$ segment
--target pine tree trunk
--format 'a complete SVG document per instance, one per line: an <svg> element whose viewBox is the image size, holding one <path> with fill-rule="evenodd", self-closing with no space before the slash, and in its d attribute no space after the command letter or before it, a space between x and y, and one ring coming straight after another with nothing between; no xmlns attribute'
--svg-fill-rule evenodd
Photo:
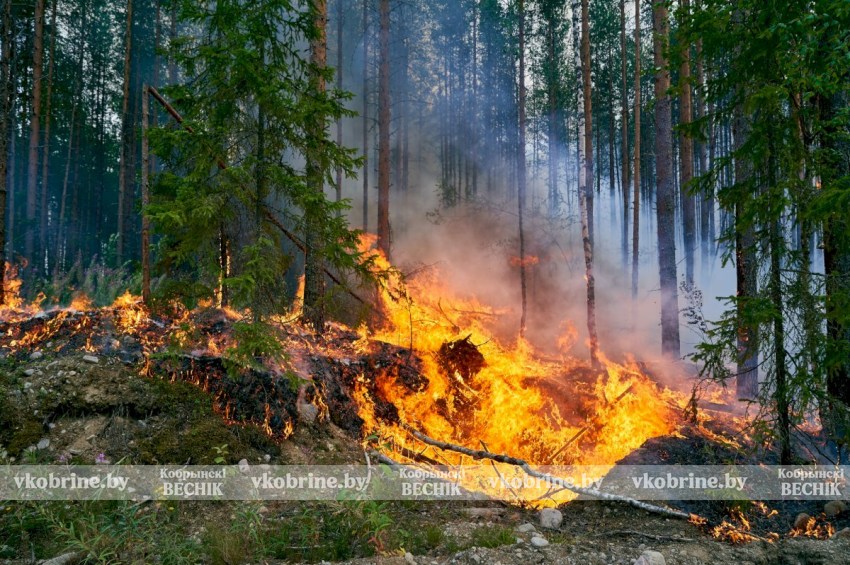
<svg viewBox="0 0 850 565"><path fill-rule="evenodd" d="M130 93L132 49L133 7L134 0L127 0L126 9L125 45L124 58L121 121L121 141L119 165L119 182L116 259L116 265L120 267L125 259L125 248L127 235L129 231L129 204L132 198L133 186L133 177L132 170L129 165L131 160L133 129L133 118L130 112Z"/></svg>
<svg viewBox="0 0 850 565"><path fill-rule="evenodd" d="M42 271L42 266L37 264L37 259L35 255L35 242L38 189L39 154L42 81L43 61L43 44L45 0L35 0L35 29L33 63L33 85L32 112L30 118L30 128L27 177L26 217L27 223L25 233L25 257L34 264L30 266L37 272Z"/></svg>
<svg viewBox="0 0 850 565"><path fill-rule="evenodd" d="M639 242L641 175L641 53L640 0L635 0L635 74L634 135L633 214L632 253L632 297L634 301L637 297L639 282Z"/></svg>
<svg viewBox="0 0 850 565"><path fill-rule="evenodd" d="M51 10L51 36L48 67L44 135L42 154L42 160L39 227L39 245L41 249L40 268L45 273L49 271L51 249L48 243L48 209L49 175L52 94L53 86L53 78L55 63L55 50L57 30L56 28L57 0L53 0Z"/></svg>
<svg viewBox="0 0 850 565"><path fill-rule="evenodd" d="M363 88L362 129L363 165L362 206L362 228L364 232L368 232L369 190L369 142L368 144L369 120L368 116L369 88L368 74L369 66L369 37L368 14L369 0L363 0L363 7L362 20L364 48L363 73L362 78Z"/></svg>
<svg viewBox="0 0 850 565"><path fill-rule="evenodd" d="M378 224L377 228L378 242L378 247L389 259L390 253L389 192L390 184L390 120L389 53L389 0L380 0L379 93L379 137L378 160Z"/></svg>
<svg viewBox="0 0 850 565"><path fill-rule="evenodd" d="M586 170L585 177L586 181L585 192L589 240L592 246L594 239L594 210L593 177L594 166L593 157L593 128L592 111L590 35L588 5L588 0L581 0L581 47L582 69L584 123L585 164ZM590 356L595 359L593 351ZM588 304L590 309L590 295Z"/></svg>
<svg viewBox="0 0 850 565"><path fill-rule="evenodd" d="M173 48L177 39L178 32L177 25L177 17L176 10L177 4L176 2L172 4L170 16L169 43L169 47ZM176 60L173 55L169 57L168 65L169 79L169 83L173 85L177 83L178 78L177 74L178 72Z"/></svg>
<svg viewBox="0 0 850 565"><path fill-rule="evenodd" d="M149 220L147 212L147 207L149 203L149 153L148 146L149 100L148 88L145 83L142 90L142 128L141 151L142 166L141 175L142 222L141 237L142 296L145 304L150 304L151 299L150 274L149 229Z"/></svg>
<svg viewBox="0 0 850 565"><path fill-rule="evenodd" d="M588 196L592 194L592 163L588 163L588 155L592 154L592 137L590 116L590 69L589 34L587 0L581 0L581 8L579 8L579 0L573 0L572 8L573 14L573 45L576 67L581 70L582 88L578 90L577 119L579 132L578 155L579 166L578 171L578 197L582 239L585 264L587 323L590 348L590 360L595 367L598 363L598 342L595 313L595 281L593 273L593 248L590 230L591 211ZM581 33L581 49L579 49L579 33Z"/></svg>
<svg viewBox="0 0 850 565"><path fill-rule="evenodd" d="M12 0L3 0L2 16L2 27L0 27L0 48L3 52L0 56L0 306L6 303L5 273L6 269L6 209L8 189L8 178L7 174L9 162L8 142L10 133L10 117L14 92L11 68L13 32L12 12L11 8Z"/></svg>
<svg viewBox="0 0 850 565"><path fill-rule="evenodd" d="M337 0L337 54L336 85L337 89L343 90L343 53L344 43L343 39L344 23L343 15L344 13L344 0ZM335 198L338 203L342 200L342 187L343 173L342 166L338 165L336 171L336 175ZM342 147L343 139L343 118L337 119L337 145Z"/></svg>
<svg viewBox="0 0 850 565"><path fill-rule="evenodd" d="M846 351L850 344L850 330L842 306L850 293L850 249L848 245L848 231L850 227L845 212L836 210L825 219L823 226L824 270L826 277L827 314L826 318L828 350L832 352ZM850 426L850 363L845 356L832 354L834 358L827 368L827 392L829 396L829 407L826 422L830 437L838 441L846 439ZM846 143L840 143L844 135L837 131L835 116L835 101L822 95L818 100L819 121L828 125L822 135L822 145L829 150L846 154ZM836 170L831 170L821 179L824 186L833 185L850 173L847 162L843 160L835 163Z"/></svg>
<svg viewBox="0 0 850 565"><path fill-rule="evenodd" d="M684 230L684 246L686 281L692 284L694 280L694 262L696 235L696 222L695 199L691 194L688 186L694 175L693 166L693 139L689 134L683 131L680 136L680 191L682 203ZM683 36L680 40L681 58L682 60L679 73L680 101L679 109L680 113L679 124L686 128L692 121L692 88L690 82L691 73L690 64L690 42ZM688 22L690 14L690 0L681 0L681 9L680 28Z"/></svg>
<svg viewBox="0 0 850 565"><path fill-rule="evenodd" d="M548 79L548 174L549 191L548 196L548 210L550 217L555 218L558 213L558 161L560 151L559 147L560 141L558 137L558 109L557 88L558 74L554 67L560 63L556 57L556 37L555 30L557 23L553 14L552 21L547 22L547 47L549 60Z"/></svg>
<svg viewBox="0 0 850 565"><path fill-rule="evenodd" d="M626 34L625 0L620 0L619 6L620 10L620 39L621 61L621 94L620 98L621 106L621 184L623 209L622 224L622 256L624 274L627 272L628 260L629 195L630 183L629 140L628 136L629 124L628 95Z"/></svg>
<svg viewBox="0 0 850 565"><path fill-rule="evenodd" d="M744 301L754 299L758 292L757 270L755 254L755 233L754 226L744 223L743 216L747 207L745 189L741 188L739 192L739 201L735 203L736 271L739 322L738 333L738 361L736 391L738 399L755 400L758 395L758 373L759 339L757 327L743 323ZM734 111L733 132L736 152L744 144L749 134L748 118L739 104ZM735 183L743 187L750 182L752 173L749 165L744 158L735 158Z"/></svg>
<svg viewBox="0 0 850 565"><path fill-rule="evenodd" d="M654 39L653 43L655 72L655 155L656 165L658 250L661 300L662 350L663 354L671 358L679 358L680 354L678 299L674 225L675 217L675 196L673 172L671 100L668 91L670 87L670 76L666 54L669 32L668 11L665 3L659 2L653 6Z"/></svg>
<svg viewBox="0 0 850 565"><path fill-rule="evenodd" d="M700 235L702 266L703 272L707 272L710 264L710 254L709 221L713 204L713 199L709 191L705 189L701 191L700 212ZM696 44L697 99L696 108L696 118L701 121L706 115L705 96L705 84L704 63L702 53L702 41L698 40ZM708 170L707 145L702 136L697 146L699 169L701 175L706 174Z"/></svg>
<svg viewBox="0 0 850 565"><path fill-rule="evenodd" d="M316 210L308 207L306 211L305 255L304 317L307 323L315 332L321 332L324 328L325 319L324 298L324 268L320 250L322 244L320 218ZM321 72L327 64L327 42L326 35L327 7L326 0L311 0L316 34L311 43L311 64L317 71L311 81L311 87L318 96L325 93L325 82ZM308 155L307 167L310 189L318 195L323 193L323 175L321 159L326 132L323 118L317 116L311 136L317 140L316 154Z"/></svg>
<svg viewBox="0 0 850 565"><path fill-rule="evenodd" d="M527 324L527 271L525 261L524 211L526 203L526 156L525 152L526 138L526 107L525 64L525 11L524 0L518 0L519 51L518 102L519 134L517 152L517 194L519 229L519 261L521 296L520 338L525 335Z"/></svg>

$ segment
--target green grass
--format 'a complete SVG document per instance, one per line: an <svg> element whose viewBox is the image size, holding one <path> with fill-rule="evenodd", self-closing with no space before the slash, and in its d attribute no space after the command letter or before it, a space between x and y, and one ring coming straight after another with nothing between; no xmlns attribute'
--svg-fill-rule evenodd
<svg viewBox="0 0 850 565"><path fill-rule="evenodd" d="M511 528L497 525L491 526L481 526L472 531L471 540L471 545L477 547L493 548L505 545L510 545L516 543L516 536Z"/></svg>

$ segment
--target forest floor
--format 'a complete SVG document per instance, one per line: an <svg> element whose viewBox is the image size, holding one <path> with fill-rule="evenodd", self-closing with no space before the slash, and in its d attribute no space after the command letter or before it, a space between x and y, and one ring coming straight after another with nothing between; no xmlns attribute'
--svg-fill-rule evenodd
<svg viewBox="0 0 850 565"><path fill-rule="evenodd" d="M819 516L824 503L810 502L785 507L768 519L753 508L736 507L752 519L752 535L762 538L769 532L780 532L780 539L736 544L715 539L706 528L614 503L579 500L562 506L563 522L555 529L542 528L537 511L494 502L237 502L153 501L141 504L114 501L0 502L0 563L73 563L77 562L162 563L242 563L331 562L400 564L470 564L585 563L589 564L812 563L845 563L850 552L850 511L829 519L837 532L830 540L788 536L799 511ZM330 464L363 462L363 452L358 439L329 421L301 423L286 442L273 441L256 426L228 426L213 409L212 397L191 384L139 375L138 365L125 364L116 356L67 353L6 357L0 361L0 446L15 463L52 464L63 462L91 464L100 459L115 463L211 464L221 456L227 463ZM731 447L716 440L718 431L701 433L696 425L672 437L652 440L630 456L629 463L647 463L681 452L724 461ZM730 506L705 505L683 509L703 514L715 523L730 518ZM61 555L67 560L43 561Z"/></svg>

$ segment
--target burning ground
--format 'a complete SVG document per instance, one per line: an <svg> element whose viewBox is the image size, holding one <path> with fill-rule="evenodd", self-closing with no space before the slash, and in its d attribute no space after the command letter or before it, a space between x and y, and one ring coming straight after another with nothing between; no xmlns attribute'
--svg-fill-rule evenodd
<svg viewBox="0 0 850 565"><path fill-rule="evenodd" d="M298 311L272 321L272 331L284 354L245 361L234 354L244 313L205 305L190 311L173 305L152 312L127 293L108 307L96 308L81 297L68 308L47 309L18 301L1 313L0 352L3 356L0 443L16 461L91 463L99 459L132 463L272 462L282 464L360 462L367 450L410 465L458 464L464 456L426 444L412 432L472 449L508 454L537 465L641 463L743 463L757 460L739 421L722 408L703 410L697 424L682 418L688 397L659 385L645 364L605 360L597 369L565 353L548 357L523 340L498 340L486 323L499 313L476 301L456 299L429 270L404 281L392 270L378 298L385 324L354 330L335 323L319 338L297 324ZM134 508L132 516L180 514L181 528L201 546L232 536L239 541L238 508L256 511L258 523L278 531L286 524L309 522L302 530L324 538L343 534L321 530L327 525L362 520L372 529L348 533L356 548L337 553L305 550L325 546L316 539L286 544L264 555L307 560L393 553L404 547L428 555L427 560L466 562L630 562L646 547L663 550L669 563L712 562L718 551L735 560L772 563L778 554L829 556L847 547L842 540L826 543L785 538L828 537L850 525L846 512L827 518L816 503L778 506L680 503L678 507L703 518L694 524L651 515L616 504L589 501L564 505L576 495L564 490L527 494L506 506L377 504L373 507L278 504L264 506L222 505L210 513L200 503L154 504ZM557 529L540 532L551 544L537 548L530 543L534 532L521 525L541 506L560 506L566 518ZM3 542L8 557L19 556L25 536L15 534ZM734 543L758 542L739 549L716 544L711 537ZM210 561L234 562L232 558L206 554ZM7 505L4 510L17 517L22 507ZM491 470L497 477L507 469L495 462ZM799 512L807 512L813 519L798 521ZM608 530L617 540L597 538ZM63 547L47 544L44 551L59 551ZM317 508L308 520L300 512Z"/></svg>

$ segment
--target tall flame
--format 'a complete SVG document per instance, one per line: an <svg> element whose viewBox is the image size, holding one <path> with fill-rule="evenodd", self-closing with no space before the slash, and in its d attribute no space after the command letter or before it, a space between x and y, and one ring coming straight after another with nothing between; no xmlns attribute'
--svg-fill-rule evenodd
<svg viewBox="0 0 850 565"><path fill-rule="evenodd" d="M635 362L617 363L602 357L603 370L595 372L588 363L564 354L560 359L547 358L530 343L520 337L511 342L500 341L487 326L487 320L497 312L473 298L459 298L439 280L436 272L421 273L411 280L405 280L379 252L375 258L376 267L389 273L378 298L386 323L372 334L361 328L362 344L367 345L366 337L413 349L421 359L428 386L420 392L411 391L386 372L375 376L375 392L397 408L400 421L433 438L495 453L507 453L536 464L611 466L650 438L670 433L674 427L673 392L663 391L641 371ZM365 385L370 375L362 375L355 394L368 435L378 434L381 444L402 447L393 453L402 459L409 450L422 451L422 447L397 423L379 420L375 415L374 399ZM448 374L440 365L437 353L444 345L465 338L477 347L486 363L475 375ZM577 399L569 397L568 389L590 399L589 406L580 406ZM368 252L375 239L369 235L361 241L361 251ZM560 501L570 497L570 493L561 493ZM566 332L575 332L569 323Z"/></svg>

